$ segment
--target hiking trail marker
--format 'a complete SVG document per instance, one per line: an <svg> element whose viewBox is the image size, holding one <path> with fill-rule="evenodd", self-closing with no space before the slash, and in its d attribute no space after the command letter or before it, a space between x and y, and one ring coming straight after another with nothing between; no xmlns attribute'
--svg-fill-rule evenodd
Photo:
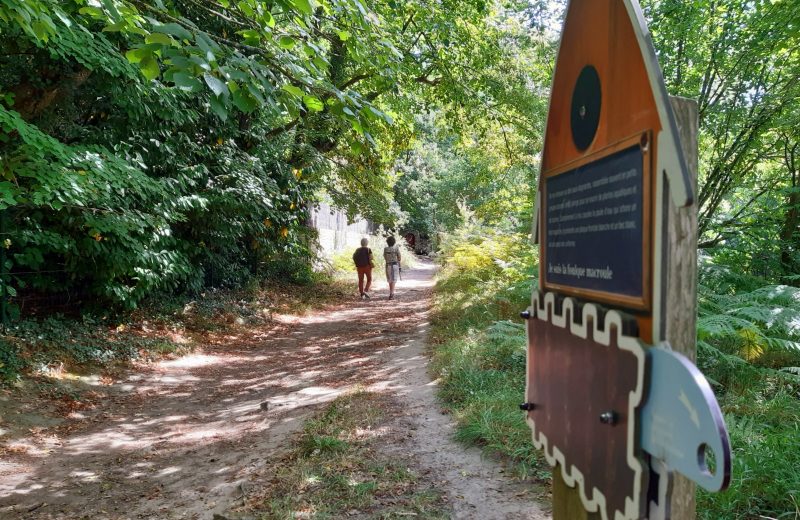
<svg viewBox="0 0 800 520"><path fill-rule="evenodd" d="M637 0L570 0L554 74L541 166L534 233L540 246L540 291L533 294L531 307L522 314L528 319L526 411L534 442L554 468L554 502L562 489L572 488L583 509L580 515L554 504L554 519L600 518L618 520L685 518L694 516L693 487L685 485L684 478L715 492L726 488L730 480L731 458L728 436L717 401L707 381L693 364L696 309L696 210L694 204L696 172L690 168L681 145L689 145L689 160L697 161L684 134L697 120L684 117L679 129L644 19ZM674 501L673 488L688 496Z"/></svg>

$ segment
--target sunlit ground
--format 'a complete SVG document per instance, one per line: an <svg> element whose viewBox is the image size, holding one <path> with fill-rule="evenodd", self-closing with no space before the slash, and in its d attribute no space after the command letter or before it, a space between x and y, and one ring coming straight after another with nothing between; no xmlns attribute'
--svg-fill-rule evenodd
<svg viewBox="0 0 800 520"><path fill-rule="evenodd" d="M403 391L408 365L419 356L402 359L396 367L384 364L387 351L404 348L417 339L426 306L419 291L431 288L433 265L424 265L416 271L405 273L394 301L388 301L385 281L375 280L371 301L358 301L354 293L353 304L332 310L321 309L303 317L283 315L274 317L289 331L265 338L260 330L243 331L227 336L220 344L208 345L187 356L158 363L107 387L109 397L94 410L80 410L66 428L48 436L32 436L8 441L6 446L19 455L0 461L0 512L10 504L43 501L54 504L71 504L85 499L84 494L112 497L120 493L160 496L178 494L175 504L178 508L205 497L208 490L229 488L253 460L265 457L302 424L304 418L317 407L356 387ZM366 430L356 433L364 437L382 435L380 430ZM103 387L101 380L88 378L87 383Z"/></svg>

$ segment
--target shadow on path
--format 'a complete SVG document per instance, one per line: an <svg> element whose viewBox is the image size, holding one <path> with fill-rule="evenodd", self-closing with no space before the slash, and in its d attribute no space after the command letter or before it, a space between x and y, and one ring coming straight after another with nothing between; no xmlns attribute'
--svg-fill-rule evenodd
<svg viewBox="0 0 800 520"><path fill-rule="evenodd" d="M273 328L239 329L216 344L203 345L195 354L155 364L112 385L97 407L85 416L46 430L36 439L16 439L32 449L0 460L0 518L51 519L126 519L130 518L205 519L234 506L245 496L248 479L282 450L307 417L321 405L358 386L405 395L409 411L423 427L418 433L420 453L451 481L466 474L456 458L441 459L441 451L461 452L449 439L452 431L449 418L439 415L433 387L427 375L424 342L435 266L425 261L398 285L398 298L388 302L385 289L376 291L371 301L356 300L324 308L305 316L279 316ZM471 516L483 510L463 499L464 488L455 487L451 493L457 518L513 518L531 505L520 502L503 516ZM500 474L480 472L486 464L474 453L467 469L476 476L468 487ZM473 502L486 502L486 497L475 497ZM518 518L544 518L524 514Z"/></svg>

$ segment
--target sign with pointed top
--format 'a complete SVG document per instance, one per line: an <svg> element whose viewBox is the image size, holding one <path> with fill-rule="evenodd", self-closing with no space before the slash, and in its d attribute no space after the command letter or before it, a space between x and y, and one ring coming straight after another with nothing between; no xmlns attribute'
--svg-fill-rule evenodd
<svg viewBox="0 0 800 520"><path fill-rule="evenodd" d="M672 199L678 207L693 203L693 190L678 139L678 132L646 25L636 0L574 0L568 6L554 76L542 158L539 197L539 240L542 245L541 264L541 285L545 289L639 310L650 310L652 305L653 244L655 176L666 174Z"/></svg>
<svg viewBox="0 0 800 520"><path fill-rule="evenodd" d="M708 383L688 359L672 351L665 337L668 251L666 214L674 207L686 207L694 204L694 187L680 143L678 130L646 24L636 0L569 0L554 74L538 187L535 231L540 247L539 292L534 293L529 311L526 401L523 405L535 444L553 466L561 467L561 479L577 490L584 508L606 519L668 518L671 473L676 471L712 492L726 487L730 479L730 448L721 412Z"/></svg>

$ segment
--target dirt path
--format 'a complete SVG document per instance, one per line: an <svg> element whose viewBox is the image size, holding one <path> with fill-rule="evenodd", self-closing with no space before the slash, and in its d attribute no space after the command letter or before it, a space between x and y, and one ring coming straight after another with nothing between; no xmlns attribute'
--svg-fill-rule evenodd
<svg viewBox="0 0 800 520"><path fill-rule="evenodd" d="M388 302L383 291L375 291L372 301L343 303L304 317L280 316L272 330L242 329L217 345L207 345L191 356L159 363L106 387L97 407L62 424L50 427L44 414L36 434L5 441L12 448L0 462L0 518L51 519L135 519L209 519L236 506L262 467L285 449L291 436L316 409L354 387L388 392L404 404L408 430L402 449L410 449L419 468L434 477L456 519L550 518L534 501L530 486L512 482L495 463L482 459L477 450L465 450L451 440L453 428L449 417L441 413L427 369L425 342L434 266L425 264L405 275L397 300Z"/></svg>

